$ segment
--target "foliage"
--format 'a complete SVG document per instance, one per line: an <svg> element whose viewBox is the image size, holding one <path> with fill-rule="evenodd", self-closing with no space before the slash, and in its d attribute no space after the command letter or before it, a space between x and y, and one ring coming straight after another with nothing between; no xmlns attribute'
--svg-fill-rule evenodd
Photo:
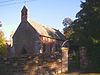
<svg viewBox="0 0 100 75"><path fill-rule="evenodd" d="M84 46L86 47L88 51L87 50L88 56L89 61L90 59L91 68L96 68L98 67L99 70L100 68L98 66L100 66L100 58L99 60L100 56L99 54L100 52L100 33L99 35L100 31L100 1L96 0L86 0L86 2L82 2L81 4L81 8L83 8L77 13L76 17L79 18L74 21L75 26L73 28L75 32L74 36L73 34L74 42L80 46Z"/></svg>
<svg viewBox="0 0 100 75"><path fill-rule="evenodd" d="M64 29L64 34L67 39L68 39L73 32L73 30L71 26L73 21L69 18L65 18L62 23L65 27L64 27L63 31Z"/></svg>
<svg viewBox="0 0 100 75"><path fill-rule="evenodd" d="M68 26L72 24L72 20L69 18L65 18L62 23L64 26Z"/></svg>
<svg viewBox="0 0 100 75"><path fill-rule="evenodd" d="M100 66L99 62L100 64L100 58L99 60L100 56L99 54L100 52L100 1L98 0L86 0L85 2L81 2L81 9L76 15L77 19L73 21L75 22L72 23L71 30L72 28L73 32L70 36L68 35L69 36L70 44L71 47L77 47L76 50L80 49L78 48L82 46L83 46L87 48L88 58L90 61L90 65L91 63L93 67L93 65L96 66L91 68L99 67Z"/></svg>
<svg viewBox="0 0 100 75"><path fill-rule="evenodd" d="M3 32L1 30L0 35L0 56L6 56L7 54L7 48L6 43Z"/></svg>
<svg viewBox="0 0 100 75"><path fill-rule="evenodd" d="M90 42L93 44L100 44L100 33L99 35L100 29L100 1L96 0L86 0L86 2L82 2L81 7L82 9L78 12L76 16L78 19L74 21L77 26L77 27L73 29L77 29L75 31L79 33L81 36L80 35L81 38L79 39L86 42L86 44Z"/></svg>
<svg viewBox="0 0 100 75"><path fill-rule="evenodd" d="M100 46L100 33L99 35L100 29L100 1L96 0L86 0L86 2L81 2L81 5L80 5L82 9L76 14L77 19L73 21L75 22L71 23L70 29L68 30L69 27L68 26L66 30L64 30L67 35L65 36L69 36L69 40L70 38L72 42L73 39L73 43L75 46L75 44L79 46L91 47L91 46L99 44ZM70 35L67 34L70 33Z"/></svg>

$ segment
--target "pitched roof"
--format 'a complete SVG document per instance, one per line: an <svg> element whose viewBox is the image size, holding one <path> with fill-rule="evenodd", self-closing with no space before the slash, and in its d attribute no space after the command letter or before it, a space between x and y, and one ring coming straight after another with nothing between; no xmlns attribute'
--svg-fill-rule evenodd
<svg viewBox="0 0 100 75"><path fill-rule="evenodd" d="M41 36L46 36L46 37L54 38L55 39L65 40L65 38L64 35L60 31L53 28L47 27L47 26L45 26L44 24L39 23L35 21L32 21L33 20L27 19L27 14L20 13L23 14L23 15L21 15L22 19L21 22L25 22L26 23L26 22L29 22L30 24ZM24 10L27 10L27 8L24 6L22 10L22 11L27 13L27 11L24 11ZM26 16L26 18L25 17L23 17L23 15ZM26 19L24 20L24 18Z"/></svg>
<svg viewBox="0 0 100 75"><path fill-rule="evenodd" d="M30 24L40 35L52 38L63 40L65 40L65 37L64 36L60 31L53 28L47 26L43 24L41 24L37 22L30 20L27 21L30 23Z"/></svg>

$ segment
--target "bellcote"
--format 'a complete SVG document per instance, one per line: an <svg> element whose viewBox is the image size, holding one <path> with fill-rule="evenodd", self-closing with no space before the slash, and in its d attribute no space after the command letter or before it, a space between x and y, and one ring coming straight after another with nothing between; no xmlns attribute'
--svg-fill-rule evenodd
<svg viewBox="0 0 100 75"><path fill-rule="evenodd" d="M28 11L26 7L24 6L21 12L21 21L27 21L27 13Z"/></svg>

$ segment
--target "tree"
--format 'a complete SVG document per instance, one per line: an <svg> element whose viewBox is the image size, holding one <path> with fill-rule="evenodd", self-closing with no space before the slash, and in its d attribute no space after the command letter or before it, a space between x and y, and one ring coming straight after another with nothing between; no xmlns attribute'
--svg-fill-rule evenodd
<svg viewBox="0 0 100 75"><path fill-rule="evenodd" d="M69 18L65 18L62 23L65 27L64 29L63 27L64 34L67 39L68 39L73 32L73 30L71 26L72 26L72 22L74 22Z"/></svg>
<svg viewBox="0 0 100 75"><path fill-rule="evenodd" d="M6 42L4 36L4 34L1 30L0 32L0 56L2 56L3 57L7 55L7 49Z"/></svg>
<svg viewBox="0 0 100 75"><path fill-rule="evenodd" d="M72 39L73 45L77 45L78 47L85 46L87 49L88 57L90 60L93 67L98 67L96 68L100 69L100 63L99 65L100 61L100 58L99 60L100 56L100 49L99 51L100 47L100 33L99 35L100 31L100 1L98 0L86 0L85 2L81 2L81 5L80 5L82 9L76 14L77 19L73 22L74 26L72 27L74 31L74 33L69 37Z"/></svg>
<svg viewBox="0 0 100 75"><path fill-rule="evenodd" d="M72 20L69 18L65 18L62 23L65 27L70 26L72 24Z"/></svg>
<svg viewBox="0 0 100 75"><path fill-rule="evenodd" d="M86 2L82 2L81 6L82 10L79 11L76 16L78 19L77 18L77 22L79 25L80 29L79 29L83 35L84 35L93 41L90 41L95 44L99 43L100 45L100 34L98 34L100 31L100 15L99 17L100 13L100 1L98 0L86 0Z"/></svg>

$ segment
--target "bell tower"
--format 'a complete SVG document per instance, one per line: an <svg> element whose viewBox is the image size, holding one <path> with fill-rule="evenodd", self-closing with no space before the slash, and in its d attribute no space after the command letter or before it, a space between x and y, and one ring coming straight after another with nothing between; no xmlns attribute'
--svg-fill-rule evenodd
<svg viewBox="0 0 100 75"><path fill-rule="evenodd" d="M28 11L26 7L24 6L21 12L21 21L27 21L27 11Z"/></svg>

